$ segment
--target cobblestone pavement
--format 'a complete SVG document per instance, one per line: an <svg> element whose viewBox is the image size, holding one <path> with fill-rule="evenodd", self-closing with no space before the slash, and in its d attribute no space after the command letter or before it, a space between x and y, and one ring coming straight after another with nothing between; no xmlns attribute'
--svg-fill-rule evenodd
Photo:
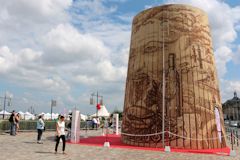
<svg viewBox="0 0 240 160"><path fill-rule="evenodd" d="M128 149L107 148L91 146L86 146L74 144L67 144L66 149L66 155L63 155L60 151L58 154L54 154L54 150L55 142L53 141L54 137L54 132L43 132L43 144L37 144L36 141L37 132L23 132L15 136L11 136L8 134L0 134L0 160L52 160L56 159L60 160L64 159L65 160L235 160L233 159L240 160L240 149L238 148L236 157L223 156L202 154L182 153L167 153L156 151L148 151ZM102 131L90 131L89 135L100 135ZM60 143L59 147L59 151L61 150L62 144Z"/></svg>

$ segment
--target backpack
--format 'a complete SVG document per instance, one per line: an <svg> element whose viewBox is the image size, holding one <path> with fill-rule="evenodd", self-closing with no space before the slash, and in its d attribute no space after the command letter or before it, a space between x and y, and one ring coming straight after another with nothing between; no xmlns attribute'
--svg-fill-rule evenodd
<svg viewBox="0 0 240 160"><path fill-rule="evenodd" d="M12 114L9 119L9 122L13 122L13 114Z"/></svg>

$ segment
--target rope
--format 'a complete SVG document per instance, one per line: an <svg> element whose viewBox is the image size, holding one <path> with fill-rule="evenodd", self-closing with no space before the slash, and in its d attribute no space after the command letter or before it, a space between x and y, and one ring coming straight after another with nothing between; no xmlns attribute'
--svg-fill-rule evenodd
<svg viewBox="0 0 240 160"><path fill-rule="evenodd" d="M205 140L212 140L219 139L219 137L207 138L198 139L186 137L175 134L170 132L166 131L167 132L170 134L175 136L178 137L185 139L194 140L198 141ZM221 136L221 138L224 137L225 137L225 138L229 136L230 135L225 135L227 136Z"/></svg>
<svg viewBox="0 0 240 160"><path fill-rule="evenodd" d="M141 135L131 134L121 132L122 135L131 136L140 137L153 136L162 134L164 132L161 132L150 134ZM166 132L166 131L165 130L165 132Z"/></svg>
<svg viewBox="0 0 240 160"><path fill-rule="evenodd" d="M185 136L179 135L176 134L168 131L164 131L164 134L165 133L169 133L171 135L184 139L199 141L206 140L214 140L219 139L219 137L207 138L198 139L194 138L190 138ZM147 137L152 136L161 135L163 132L159 132L150 134L143 134L145 135L141 134L132 134L121 132L121 136L122 135L134 137ZM224 136L222 134L221 138L231 137L231 134L228 134ZM237 138L234 134L233 137L237 139ZM67 131L72 133L72 131L69 130Z"/></svg>
<svg viewBox="0 0 240 160"><path fill-rule="evenodd" d="M198 141L199 140L199 141L204 140L212 140L219 139L219 137L207 138L200 139L191 138L179 135L173 133L168 131L163 131L165 132L163 133L168 133L174 136L179 137L185 139L194 140ZM163 132L160 132L151 134L139 135L133 134L123 133L123 132L120 134L128 136L140 137L153 136L162 134ZM225 137L229 137L232 135L228 135L224 136L221 136L221 138L223 137L227 138Z"/></svg>

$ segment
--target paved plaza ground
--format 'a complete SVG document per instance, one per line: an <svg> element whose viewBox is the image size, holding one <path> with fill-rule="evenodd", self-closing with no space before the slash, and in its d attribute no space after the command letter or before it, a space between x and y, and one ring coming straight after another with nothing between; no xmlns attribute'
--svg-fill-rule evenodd
<svg viewBox="0 0 240 160"><path fill-rule="evenodd" d="M224 156L204 154L180 153L166 153L158 151L149 151L129 149L109 148L90 146L81 145L77 144L67 144L66 149L67 155L62 155L61 150L62 145L60 142L59 149L59 153L57 154L54 153L54 148L55 144L54 139L54 132L47 132L49 131L43 133L43 144L37 144L36 141L37 132L21 132L16 136L11 136L5 133L0 134L0 144L1 142L0 151L0 160L56 160L54 159L63 160L236 160L240 160L240 148L237 149L237 156L235 157ZM96 135L101 135L101 130L97 131L89 131L89 135L93 136Z"/></svg>

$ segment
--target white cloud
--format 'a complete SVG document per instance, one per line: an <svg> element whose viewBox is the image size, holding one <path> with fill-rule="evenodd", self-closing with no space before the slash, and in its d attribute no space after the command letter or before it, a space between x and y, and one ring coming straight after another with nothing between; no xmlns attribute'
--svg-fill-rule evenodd
<svg viewBox="0 0 240 160"><path fill-rule="evenodd" d="M217 57L216 60L216 64L218 68L217 69L218 73L218 77L224 77L224 75L225 75L227 71L226 64L230 61L232 60L233 55L231 49L227 48L229 47L224 46L222 47L220 47L216 49L215 53L215 57Z"/></svg>
<svg viewBox="0 0 240 160"><path fill-rule="evenodd" d="M239 64L240 64L240 45L238 45L235 53L233 56L233 59L234 63Z"/></svg>
<svg viewBox="0 0 240 160"><path fill-rule="evenodd" d="M59 0L42 0L36 3L35 1L23 0L13 0L9 1L2 0L0 1L1 5L1 8L4 10L1 10L1 14L4 18L3 19L7 20L19 18L23 19L20 21L19 20L15 22L24 22L30 21L39 23L40 22L49 23L50 18L58 19L62 19L62 18L67 16L66 12L65 11L67 8L71 6L72 2L71 0L63 0L65 1ZM26 20L28 21L23 21Z"/></svg>
<svg viewBox="0 0 240 160"><path fill-rule="evenodd" d="M123 80L123 78L125 78L126 73L126 69L125 67L121 67L117 68L112 65L111 62L107 61L104 61L98 64L97 65L97 69L100 74L101 74L101 78L106 81L116 81Z"/></svg>
<svg viewBox="0 0 240 160"><path fill-rule="evenodd" d="M145 4L144 9L148 9L154 7L151 5L146 5Z"/></svg>
<svg viewBox="0 0 240 160"><path fill-rule="evenodd" d="M0 64L1 68L0 69L0 73L3 72L1 73L5 73L9 70L16 65L17 61L17 58L14 54L10 52L9 48L6 46L4 46L0 48Z"/></svg>
<svg viewBox="0 0 240 160"><path fill-rule="evenodd" d="M56 88L60 90L61 91L65 91L65 92L69 91L70 87L68 85L62 78L58 76L55 76L51 78L44 78L42 82L43 85L41 85L49 90L55 90Z"/></svg>
<svg viewBox="0 0 240 160"><path fill-rule="evenodd" d="M90 34L82 34L72 26L69 24L61 24L47 33L47 35L43 38L43 42L45 46L45 53L43 56L43 61L49 65L53 66L57 63L57 66L66 66L62 75L68 72L73 72L69 77L73 79L72 81L82 84L92 85L94 84L103 83L117 81L122 81L125 77L127 68L121 64L127 64L126 59L126 54L128 51L124 48L119 54L124 56L119 59L113 59L113 53L109 53L112 51L115 51L115 47L111 48L107 47L103 41L101 36L94 36ZM104 38L109 38L113 34L105 34ZM112 63L117 62L117 65Z"/></svg>
<svg viewBox="0 0 240 160"><path fill-rule="evenodd" d="M96 0L90 1L79 1L75 3L70 0L50 0L34 1L20 0L6 1L0 0L1 4L0 9L0 75L8 83L22 90L27 90L29 94L25 95L17 95L15 105L26 110L26 106L34 105L40 111L48 106L49 101L42 97L56 97L61 108L75 104L86 103L86 99L92 91L97 88L103 93L107 95L115 95L115 97L122 97L125 79L131 26L127 24L116 23L107 17L118 9L115 5L109 6L105 6L110 1L100 1ZM106 102L110 104L114 103L115 99L109 98ZM70 22L80 22L76 25ZM122 100L118 99L120 105ZM76 96L79 91L85 93L80 93Z"/></svg>
<svg viewBox="0 0 240 160"><path fill-rule="evenodd" d="M0 62L1 68L0 73L11 82L16 83L23 86L37 89L41 90L56 91L60 91L65 93L69 91L70 89L69 85L60 77L57 74L51 73L51 70L48 70L49 68L46 68L41 70L38 68L43 67L45 67L41 65L41 57L42 53L34 51L28 48L23 49L16 53L14 53L6 46L4 46L0 48ZM52 76L50 79L48 76L50 72ZM47 73L46 70L47 70L49 71Z"/></svg>
<svg viewBox="0 0 240 160"><path fill-rule="evenodd" d="M20 60L20 63L25 64L23 63L30 62L34 62L34 63L40 59L42 54L41 52L36 52L29 48L25 48L21 50L18 56Z"/></svg>
<svg viewBox="0 0 240 160"><path fill-rule="evenodd" d="M72 0L43 0L39 1L17 0L6 1L4 0L0 0L0 36L1 34L0 41L0 46L6 45L10 47L10 48L15 47L13 48L21 49L22 47L27 48L30 46L35 48L39 48L38 42L38 37L42 35L54 26L55 26L61 22L62 23L69 21L69 16L66 11L72 4Z"/></svg>
<svg viewBox="0 0 240 160"><path fill-rule="evenodd" d="M126 76L126 72L127 68L125 66L117 67L112 64L111 61L106 59L106 60L96 63L90 63L92 67L87 70L79 70L75 75L73 78L73 81L77 83L84 84L89 86L93 85L102 86L108 84L110 83L108 82L115 83L124 83Z"/></svg>
<svg viewBox="0 0 240 160"><path fill-rule="evenodd" d="M60 24L55 28L48 32L46 36L43 37L43 44L45 49L44 60L54 64L57 63L72 63L77 61L92 60L97 60L99 61L108 57L109 51L109 50L102 42L102 41L89 34L83 34L79 33L79 31L69 24Z"/></svg>
<svg viewBox="0 0 240 160"><path fill-rule="evenodd" d="M18 53L14 53L7 47L9 46L3 46L1 47L0 48L0 65L2 66L0 70L0 73L5 73L18 68L21 67L25 68L35 66L41 59L41 57L42 53L40 52L33 51L32 49L28 48L21 49Z"/></svg>
<svg viewBox="0 0 240 160"><path fill-rule="evenodd" d="M103 4L108 2L106 2L98 0L90 0L92 1L86 0L82 0L80 1L75 1L74 6L74 8L78 10L79 11L81 11L84 16L88 18L96 18L96 16L100 16L109 14L115 12L117 10L117 6L113 6L107 7Z"/></svg>
<svg viewBox="0 0 240 160"><path fill-rule="evenodd" d="M74 77L74 81L82 84L88 85L92 85L97 83L98 81L96 78L85 75L77 75Z"/></svg>
<svg viewBox="0 0 240 160"><path fill-rule="evenodd" d="M122 14L117 16L117 19L118 17L121 21L131 24L134 16L136 14L134 13L129 13L125 14Z"/></svg>

